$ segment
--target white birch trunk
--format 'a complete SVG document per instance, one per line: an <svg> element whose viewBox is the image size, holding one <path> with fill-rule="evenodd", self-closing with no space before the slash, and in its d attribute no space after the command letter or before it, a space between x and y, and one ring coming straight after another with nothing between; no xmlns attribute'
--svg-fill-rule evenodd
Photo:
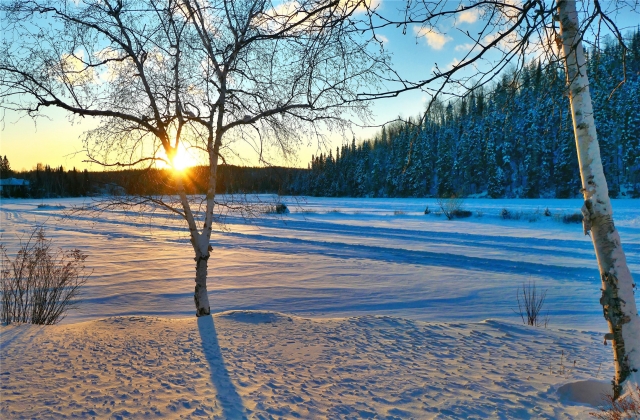
<svg viewBox="0 0 640 420"><path fill-rule="evenodd" d="M178 190L185 216L190 232L190 238L195 254L196 268L194 300L196 308L196 317L205 316L210 314L210 306L208 298L206 281L207 279L207 267L211 249L209 244L211 232L211 228L207 229L205 224L202 234L198 232L197 226L185 192L182 180L178 177L177 182Z"/></svg>
<svg viewBox="0 0 640 420"><path fill-rule="evenodd" d="M209 254L208 248L205 253L204 253L197 249L195 258L196 264L196 271L194 301L196 308L196 317L210 315L210 306L208 298L207 287L206 283L207 277L207 269Z"/></svg>
<svg viewBox="0 0 640 420"><path fill-rule="evenodd" d="M600 300L610 333L605 336L605 340L611 340L615 366L614 395L617 399L624 389L629 390L640 382L640 319L638 315L634 294L635 285L627 264L618 232L614 225L611 204L600 155L589 88L586 63L582 46L575 0L558 0L558 12L562 37L562 51L565 62L573 123L580 168L584 198L584 205L582 209L585 234L591 233L602 282L602 296Z"/></svg>

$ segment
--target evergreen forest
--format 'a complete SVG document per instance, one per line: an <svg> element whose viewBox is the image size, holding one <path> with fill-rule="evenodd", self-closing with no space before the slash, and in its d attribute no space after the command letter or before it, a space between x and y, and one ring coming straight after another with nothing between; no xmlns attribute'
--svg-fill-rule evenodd
<svg viewBox="0 0 640 420"><path fill-rule="evenodd" d="M13 172L6 156L0 160L0 179L15 177L29 181L28 187L5 190L0 195L4 197L27 198L45 198L114 195L135 195L144 196L177 194L174 178L178 175L172 170L155 168L106 171L79 171L75 168L68 170L61 166L52 168L48 165L38 164L31 171ZM247 193L262 193L285 194L290 192L284 188L292 184L292 179L299 179L304 169L276 167L243 167L231 165L219 165L215 191L224 194ZM185 169L181 175L187 194L206 194L208 175L208 167L198 166Z"/></svg>
<svg viewBox="0 0 640 420"><path fill-rule="evenodd" d="M308 172L301 174L290 187L292 193L317 196L348 196L363 197L486 196L498 198L578 197L581 185L568 97L565 91L565 75L561 65L545 65L535 61L519 71L506 74L491 87L475 91L464 98L446 103L435 101L423 117L389 124L373 139L342 146L334 152L313 157ZM588 49L588 71L602 158L611 197L640 196L640 31L635 31L630 37L626 52L617 43L609 42L601 50Z"/></svg>

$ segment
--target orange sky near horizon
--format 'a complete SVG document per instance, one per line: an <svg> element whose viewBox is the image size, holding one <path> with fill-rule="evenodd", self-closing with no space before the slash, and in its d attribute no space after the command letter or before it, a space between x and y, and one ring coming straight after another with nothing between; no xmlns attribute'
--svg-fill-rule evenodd
<svg viewBox="0 0 640 420"><path fill-rule="evenodd" d="M79 169L98 169L84 162L86 158L80 137L85 131L93 127L95 123L89 119L72 123L68 119L65 112L58 110L48 110L47 114L48 118L39 118L35 121L31 118L14 113L6 112L4 122L0 134L0 155L7 156L13 171L30 170L40 163L54 167L62 166L68 169L75 167Z"/></svg>
<svg viewBox="0 0 640 420"><path fill-rule="evenodd" d="M0 156L7 156L13 171L27 171L33 169L39 163L53 167L62 166L66 169L70 169L102 171L103 167L94 163L86 162L87 156L83 149L82 137L84 133L97 125L98 120L91 118L77 118L70 122L66 113L61 110L48 110L47 118L41 117L35 121L28 117L13 113L6 112L4 124L0 128ZM329 149L325 149L314 143L308 146L306 140L294 159L285 160L274 156L270 161L272 165L300 167L306 168L312 156L321 153L328 153ZM257 154L249 147L240 146L240 152L243 157L242 161L232 156L226 159L228 163L249 166L261 166ZM341 135L332 135L329 146L335 154L335 148L341 146L345 142L351 143L351 139L343 139ZM362 139L375 135L376 129L358 129L357 139Z"/></svg>
<svg viewBox="0 0 640 420"><path fill-rule="evenodd" d="M22 114L5 110L3 121L0 127L0 156L7 156L13 171L27 171L33 169L39 163L53 167L62 166L67 169L102 171L103 167L94 163L86 162L87 158L82 140L83 133L97 126L99 119L90 117L70 119L67 111L51 108L45 110L44 115L35 120ZM302 146L297 150L297 155L287 160L277 154L277 150L269 150L270 156L268 160L271 165L306 168L313 155L326 154L331 150L335 155L335 149L345 143L350 144L353 138L349 133L345 139L341 133L329 134L326 148L314 141L302 140ZM423 93L417 92L410 92L401 97L376 101L372 107L377 124L384 123L400 115L406 116L418 114L424 105ZM262 166L255 150L248 146L235 146L243 160L229 154L225 156L227 163L246 166ZM379 127L361 128L353 126L357 141L373 138L380 129Z"/></svg>

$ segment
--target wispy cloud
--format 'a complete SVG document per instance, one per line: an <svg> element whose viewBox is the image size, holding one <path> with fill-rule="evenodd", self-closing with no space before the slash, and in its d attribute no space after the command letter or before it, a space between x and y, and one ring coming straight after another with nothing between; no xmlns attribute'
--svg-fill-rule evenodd
<svg viewBox="0 0 640 420"><path fill-rule="evenodd" d="M445 70L450 70L457 66L462 62L456 58L453 58L453 59L450 63L446 65Z"/></svg>
<svg viewBox="0 0 640 420"><path fill-rule="evenodd" d="M451 41L453 39L445 34L437 32L430 28L413 28L416 35L420 37L424 37L428 45L432 48L436 50L441 50L447 42Z"/></svg>
<svg viewBox="0 0 640 420"><path fill-rule="evenodd" d="M255 25L271 31L280 31L306 19L310 16L315 9L315 6L308 9L306 2L301 3L297 0L286 0L258 14L254 21ZM366 12L368 10L376 10L381 5L381 0L339 0L333 11L334 13L347 15L353 12L357 14ZM315 18L302 25L298 29L309 28L317 22ZM322 3L318 3L318 7L322 7Z"/></svg>
<svg viewBox="0 0 640 420"><path fill-rule="evenodd" d="M384 44L388 44L389 42L388 38L385 36L381 34L377 34L375 35L377 39L377 40L383 43Z"/></svg>
<svg viewBox="0 0 640 420"><path fill-rule="evenodd" d="M356 8L356 12L363 12L367 10L376 9L380 6L382 0L366 0ZM349 7L354 7L352 6L359 2L359 0L343 0L339 3L342 5L345 5Z"/></svg>
<svg viewBox="0 0 640 420"><path fill-rule="evenodd" d="M474 44L470 43L463 43L465 44L460 44L455 47L454 50L457 52L464 52L471 51L471 50L474 46Z"/></svg>

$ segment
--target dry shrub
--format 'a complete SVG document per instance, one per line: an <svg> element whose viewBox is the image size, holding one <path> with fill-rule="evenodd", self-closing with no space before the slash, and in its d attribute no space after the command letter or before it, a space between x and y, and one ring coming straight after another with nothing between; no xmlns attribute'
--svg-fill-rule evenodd
<svg viewBox="0 0 640 420"><path fill-rule="evenodd" d="M613 396L608 395L604 397L608 404L603 407L599 407L599 412L593 412L589 415L602 420L609 420L640 419L640 387L636 385L636 389L626 396L615 400Z"/></svg>
<svg viewBox="0 0 640 420"><path fill-rule="evenodd" d="M454 195L450 198L438 198L437 203L440 208L449 221L450 220L456 217L461 212L461 208L464 201L463 198L458 197Z"/></svg>
<svg viewBox="0 0 640 420"><path fill-rule="evenodd" d="M500 213L500 217L504 220L518 220L522 219L525 215L524 212L520 211L511 211L505 208L504 207ZM529 220L532 221L537 221L535 220Z"/></svg>
<svg viewBox="0 0 640 420"><path fill-rule="evenodd" d="M575 213L571 214L567 214L563 215L562 219L563 223L567 224L576 223L582 223L583 217L582 213Z"/></svg>
<svg viewBox="0 0 640 420"><path fill-rule="evenodd" d="M548 316L541 320L541 312L546 296L546 289L544 292L540 292L537 288L535 282L530 282L528 283L523 283L522 288L519 288L516 294L519 312L518 312L521 317L524 324L532 326L539 326L543 325L546 328L548 324Z"/></svg>
<svg viewBox="0 0 640 420"><path fill-rule="evenodd" d="M452 213L452 217L455 218L467 218L472 216L472 212L467 210L457 209L459 210L454 210Z"/></svg>
<svg viewBox="0 0 640 420"><path fill-rule="evenodd" d="M290 211L287 206L283 203L276 203L278 204L271 205L266 207L265 212L267 214L286 214L290 213Z"/></svg>
<svg viewBox="0 0 640 420"><path fill-rule="evenodd" d="M45 236L44 230L41 226L33 232L27 242L23 244L13 260L8 256L4 247L0 243L0 254L2 258L1 277L0 322L6 325L12 323L27 323L47 325L54 324L62 320L74 303L80 287L86 282L85 267L86 254L77 249L68 251L52 249L51 242Z"/></svg>

